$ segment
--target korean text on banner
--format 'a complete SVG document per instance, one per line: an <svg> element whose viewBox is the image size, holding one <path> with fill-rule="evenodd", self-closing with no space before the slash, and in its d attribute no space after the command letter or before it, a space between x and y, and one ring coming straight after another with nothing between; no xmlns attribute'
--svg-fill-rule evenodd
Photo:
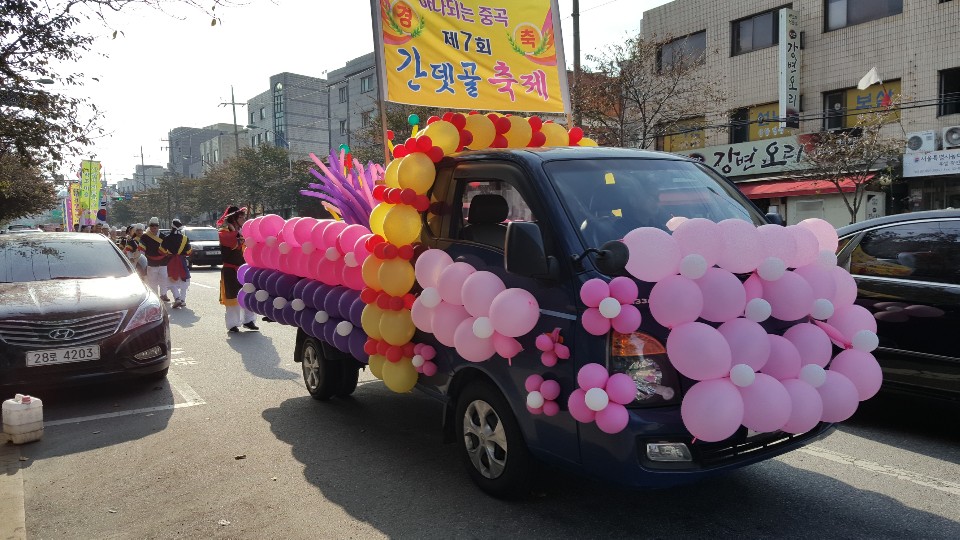
<svg viewBox="0 0 960 540"><path fill-rule="evenodd" d="M799 18L798 13L789 8L782 8L779 13L779 114L781 128L799 128L800 51Z"/></svg>
<svg viewBox="0 0 960 540"><path fill-rule="evenodd" d="M81 225L92 225L96 223L97 213L100 206L100 171L101 165L99 161L85 160L82 162L81 173L80 195Z"/></svg>
<svg viewBox="0 0 960 540"><path fill-rule="evenodd" d="M80 197L80 184L71 181L69 188L70 202L70 215L71 219L70 230L72 230L73 225L81 224Z"/></svg>
<svg viewBox="0 0 960 540"><path fill-rule="evenodd" d="M555 0L371 0L374 17L375 44L379 49L381 92L385 101L442 108L562 113L569 110L569 99L558 11Z"/></svg>

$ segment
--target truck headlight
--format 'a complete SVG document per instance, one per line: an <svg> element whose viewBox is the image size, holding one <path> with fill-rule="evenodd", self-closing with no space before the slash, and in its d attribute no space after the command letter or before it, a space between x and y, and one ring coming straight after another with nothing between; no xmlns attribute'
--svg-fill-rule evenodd
<svg viewBox="0 0 960 540"><path fill-rule="evenodd" d="M609 373L625 373L633 379L637 388L636 400L629 406L644 406L663 405L678 402L680 398L679 376L669 362L664 345L648 334L637 332L627 334L611 333L608 366Z"/></svg>

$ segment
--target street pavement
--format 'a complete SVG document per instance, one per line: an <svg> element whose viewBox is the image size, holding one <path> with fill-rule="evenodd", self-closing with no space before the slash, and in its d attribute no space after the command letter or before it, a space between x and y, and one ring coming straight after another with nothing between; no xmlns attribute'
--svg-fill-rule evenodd
<svg viewBox="0 0 960 540"><path fill-rule="evenodd" d="M960 538L960 414L956 407L886 395L863 404L856 415L827 437L803 449L693 486L651 491L629 491L553 470L543 471L534 496L509 503L488 498L471 484L453 446L441 443L441 406L418 392L396 396L365 371L354 397L318 403L307 395L293 355L295 328L260 322L262 331L227 336L218 299L218 270L195 271L186 309L172 311L173 364L167 380L43 393L46 433L41 441L19 446L0 445L0 538L586 538L767 537L886 538L895 537Z"/></svg>

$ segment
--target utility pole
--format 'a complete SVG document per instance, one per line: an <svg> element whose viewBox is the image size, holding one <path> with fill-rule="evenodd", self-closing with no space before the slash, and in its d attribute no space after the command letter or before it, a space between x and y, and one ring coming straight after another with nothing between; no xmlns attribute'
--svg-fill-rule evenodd
<svg viewBox="0 0 960 540"><path fill-rule="evenodd" d="M240 151L239 142L239 134L236 113L236 105L245 105L245 103L239 103L235 102L234 89L231 84L231 102L222 102L219 106L224 106L229 105L232 107L233 115L233 122L235 138L235 150L238 156Z"/></svg>
<svg viewBox="0 0 960 540"><path fill-rule="evenodd" d="M143 148L141 144L141 150L140 154L141 160L141 179L144 192L147 189L146 176Z"/></svg>
<svg viewBox="0 0 960 540"><path fill-rule="evenodd" d="M581 76L580 53L579 8L579 0L573 0L573 11L572 15L573 23L574 84L574 101L573 105L574 117L574 125L580 126L582 122L580 107L580 92Z"/></svg>

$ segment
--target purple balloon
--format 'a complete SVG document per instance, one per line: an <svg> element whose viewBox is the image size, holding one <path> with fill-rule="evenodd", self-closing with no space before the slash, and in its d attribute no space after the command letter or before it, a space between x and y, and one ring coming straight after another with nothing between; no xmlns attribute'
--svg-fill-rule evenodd
<svg viewBox="0 0 960 540"><path fill-rule="evenodd" d="M306 330L310 327L310 324L313 320L316 315L317 311L309 307L305 307L304 309L296 313L295 318L296 327L297 326Z"/></svg>
<svg viewBox="0 0 960 540"><path fill-rule="evenodd" d="M281 318L284 324L291 326L297 326L296 319L298 312L293 309L292 305L288 302L280 311Z"/></svg>
<svg viewBox="0 0 960 540"><path fill-rule="evenodd" d="M268 278L273 275L274 271L264 268L260 268L255 276L253 283L259 289L265 289Z"/></svg>
<svg viewBox="0 0 960 540"><path fill-rule="evenodd" d="M703 296L701 290L694 281L679 275L671 275L656 283L650 293L649 302L651 313L658 323L667 328L673 328L685 323L693 322L698 318L703 308Z"/></svg>
<svg viewBox="0 0 960 540"><path fill-rule="evenodd" d="M323 341L331 345L334 345L334 337L336 334L336 326L340 321L340 319L335 319L331 317L327 322L322 324L322 333Z"/></svg>
<svg viewBox="0 0 960 540"><path fill-rule="evenodd" d="M833 352L833 346L828 335L819 326L809 323L803 323L795 325L786 331L783 337L793 343L800 355L801 365L814 364L825 367L830 360Z"/></svg>
<svg viewBox="0 0 960 540"><path fill-rule="evenodd" d="M337 286L332 288L332 289L323 302L324 310L329 314L331 318L336 318L341 319L344 317L341 314L339 307L339 301L343 294L347 289L341 286Z"/></svg>
<svg viewBox="0 0 960 540"><path fill-rule="evenodd" d="M280 272L274 271L265 280L263 289L267 290L268 293L273 297L277 296L277 283L284 275Z"/></svg>
<svg viewBox="0 0 960 540"><path fill-rule="evenodd" d="M737 277L729 271L718 268L708 268L705 274L695 281L701 291L703 299L703 307L700 317L709 321L721 323L729 321L743 315L746 304L746 292L743 285Z"/></svg>
<svg viewBox="0 0 960 540"><path fill-rule="evenodd" d="M844 375L832 370L827 370L825 383L817 388L823 402L823 412L821 419L826 422L841 422L853 415L858 405L858 392L856 386Z"/></svg>
<svg viewBox="0 0 960 540"><path fill-rule="evenodd" d="M788 379L781 382L791 399L791 410L789 420L781 427L783 431L794 434L804 433L814 428L819 422L823 412L823 403L820 395L814 387L799 379Z"/></svg>
<svg viewBox="0 0 960 540"><path fill-rule="evenodd" d="M277 296L280 296L289 299L293 298L293 291L297 284L302 279L299 277L291 274L283 273L278 279L276 283Z"/></svg>
<svg viewBox="0 0 960 540"><path fill-rule="evenodd" d="M355 326L354 330L348 335L348 348L351 355L363 364L367 364L370 356L365 352L364 347L368 337L359 326Z"/></svg>
<svg viewBox="0 0 960 540"><path fill-rule="evenodd" d="M738 389L728 378L700 381L689 389L683 399L681 407L681 415L685 426L693 436L707 442L717 442L732 436L741 425L744 415L744 403Z"/></svg>
<svg viewBox="0 0 960 540"><path fill-rule="evenodd" d="M322 341L323 339L323 324L318 322L314 319L309 320L309 327L305 327L305 331L310 335ZM308 322L305 319L304 322Z"/></svg>
<svg viewBox="0 0 960 540"><path fill-rule="evenodd" d="M272 310L272 299L268 298L267 300L261 302L257 300L252 306L251 312L252 311L260 315L267 316L271 315L268 309Z"/></svg>
<svg viewBox="0 0 960 540"><path fill-rule="evenodd" d="M349 340L348 336L343 336L336 332L334 327L334 331L332 335L333 345L340 351L349 353Z"/></svg>
<svg viewBox="0 0 960 540"><path fill-rule="evenodd" d="M697 380L715 379L727 376L732 366L732 359L731 350L722 334L717 329L702 323L692 322L675 327L668 336L666 347L671 364L686 377Z"/></svg>
<svg viewBox="0 0 960 540"><path fill-rule="evenodd" d="M333 287L318 281L313 293L313 298L312 300L314 308L318 310L324 310L326 299L330 294Z"/></svg>
<svg viewBox="0 0 960 540"><path fill-rule="evenodd" d="M290 298L293 299L300 299L304 300L304 291L311 282L311 280L307 279L302 279L297 282L292 291Z"/></svg>
<svg viewBox="0 0 960 540"><path fill-rule="evenodd" d="M341 313L341 317L347 320L350 320L350 310L355 300L359 299L359 292L352 289L347 288L341 296L338 302L338 311ZM357 326L357 324L352 321L350 322Z"/></svg>
<svg viewBox="0 0 960 540"><path fill-rule="evenodd" d="M739 389L744 402L744 410L743 425L752 430L759 432L772 432L778 430L789 421L792 405L790 395L782 384L776 379L763 373L757 373L754 382L748 386Z"/></svg>
<svg viewBox="0 0 960 540"><path fill-rule="evenodd" d="M247 292L241 289L237 295L237 301L239 305L246 307L248 302L248 296L249 296Z"/></svg>
<svg viewBox="0 0 960 540"><path fill-rule="evenodd" d="M301 289L299 298L303 300L307 307L315 309L318 307L315 303L314 295L316 291L317 287L321 285L321 283L312 279L303 279L298 285L304 285Z"/></svg>
<svg viewBox="0 0 960 540"><path fill-rule="evenodd" d="M238 267L237 272L237 278L240 283L246 283L246 278L247 274L253 267L248 264L243 264Z"/></svg>
<svg viewBox="0 0 960 540"><path fill-rule="evenodd" d="M787 271L780 279L773 281L762 280L765 299L770 303L773 317L782 321L796 321L809 315L813 307L814 298L813 290L805 280L794 272Z"/></svg>
<svg viewBox="0 0 960 540"><path fill-rule="evenodd" d="M731 352L733 365L740 364L745 364L749 366L755 371L762 369L770 356L770 342L764 329L759 323L743 318L737 318L721 325L718 330L727 342Z"/></svg>
<svg viewBox="0 0 960 540"><path fill-rule="evenodd" d="M762 369L763 372L779 380L789 379L798 377L800 372L801 364L800 354L796 347L787 339L781 336L775 335L769 335L768 337L770 344L770 354L767 362Z"/></svg>
<svg viewBox="0 0 960 540"><path fill-rule="evenodd" d="M366 305L358 295L354 300L345 313L348 315L347 319L357 328L362 327L362 312Z"/></svg>

